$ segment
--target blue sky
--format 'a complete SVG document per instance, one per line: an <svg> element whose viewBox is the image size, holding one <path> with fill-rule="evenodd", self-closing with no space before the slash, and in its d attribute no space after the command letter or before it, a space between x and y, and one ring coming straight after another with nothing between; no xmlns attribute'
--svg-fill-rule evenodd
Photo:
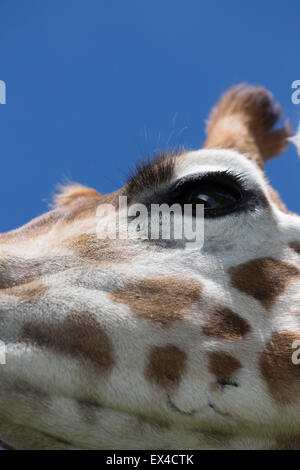
<svg viewBox="0 0 300 470"><path fill-rule="evenodd" d="M272 91L295 128L300 118L300 106L291 103L291 83L300 78L299 56L300 46L299 24L300 0L277 1L265 0L240 1L156 0L0 0L0 78L7 84L7 105L0 105L1 162L0 193L2 204L0 232L19 226L45 211L55 184L70 179L96 188L101 192L109 192L121 186L125 181L128 167L141 157L152 153L155 149L183 145L190 148L200 148L204 140L205 119L220 93L234 84L244 81L264 85ZM300 212L299 184L300 161L292 147L284 156L269 163L267 169L269 177L291 210Z"/></svg>

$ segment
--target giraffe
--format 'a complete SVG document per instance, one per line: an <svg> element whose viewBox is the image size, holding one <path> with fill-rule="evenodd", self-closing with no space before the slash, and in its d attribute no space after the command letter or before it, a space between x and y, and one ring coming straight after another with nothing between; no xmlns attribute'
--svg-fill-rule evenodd
<svg viewBox="0 0 300 470"><path fill-rule="evenodd" d="M6 363L0 366L0 440L7 448L24 449L300 449L300 367L292 359L294 342L300 340L300 217L288 211L265 177L264 165L267 160L283 152L291 139L291 126L276 127L282 110L265 88L241 84L223 95L211 113L207 126L207 138L201 150L172 152L160 155L139 165L124 187L113 193L103 196L95 190L76 184L65 187L55 196L52 210L16 230L0 235L0 339L5 345ZM164 244L154 240L98 238L96 228L99 223L98 209L106 203L117 207L120 195L127 195L129 203L173 202L196 201L205 205L205 234L203 246L187 249L184 244Z"/></svg>

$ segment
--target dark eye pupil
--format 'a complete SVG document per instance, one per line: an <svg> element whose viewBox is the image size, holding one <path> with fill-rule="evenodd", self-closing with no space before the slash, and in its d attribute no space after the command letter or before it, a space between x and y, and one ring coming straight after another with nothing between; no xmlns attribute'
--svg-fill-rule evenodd
<svg viewBox="0 0 300 470"><path fill-rule="evenodd" d="M191 203L203 204L206 209L212 209L220 207L225 207L235 203L237 199L234 195L227 192L214 190L216 191L208 191L205 193L200 193L196 195L191 195Z"/></svg>
<svg viewBox="0 0 300 470"><path fill-rule="evenodd" d="M153 194L151 203L161 204L164 203L170 206L174 204L179 204L184 214L186 209L185 205L192 206L192 215L196 217L203 213L196 208L200 205L204 206L204 216L210 218L223 216L245 208L251 194L245 187L241 177L232 175L228 172L215 172L205 175L199 175L187 177L167 189L167 192L159 191Z"/></svg>
<svg viewBox="0 0 300 470"><path fill-rule="evenodd" d="M193 204L193 214L196 215L196 205L200 204L204 205L204 212L207 217L213 217L234 211L238 204L241 200L243 192L239 184L231 178L229 178L223 175L210 176L201 180L196 180L186 181L184 185L177 189L175 198L177 202L184 206L184 204Z"/></svg>

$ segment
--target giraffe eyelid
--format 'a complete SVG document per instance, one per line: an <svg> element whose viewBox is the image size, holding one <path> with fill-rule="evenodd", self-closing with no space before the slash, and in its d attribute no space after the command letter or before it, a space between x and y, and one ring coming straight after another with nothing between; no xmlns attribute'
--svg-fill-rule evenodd
<svg viewBox="0 0 300 470"><path fill-rule="evenodd" d="M258 206L266 205L267 201L260 189L251 185L247 184L246 175L229 170L219 171L201 173L197 173L185 176L169 184L165 187L147 194L142 202L148 209L153 204L166 204L170 206L177 203L183 207L187 204L194 206L202 202L189 202L188 198L189 194L195 193L199 192L200 196L202 190L204 196L206 191L210 192L210 184L212 188L211 193L213 194L215 188L218 195L218 186L221 191L219 195L224 196L228 203L222 206L222 204L218 207L204 207L204 217L215 218L246 210L253 210Z"/></svg>

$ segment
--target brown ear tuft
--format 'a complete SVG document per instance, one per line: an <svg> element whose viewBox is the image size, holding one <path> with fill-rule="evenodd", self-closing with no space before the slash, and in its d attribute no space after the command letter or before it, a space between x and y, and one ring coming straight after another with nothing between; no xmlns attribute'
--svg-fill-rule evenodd
<svg viewBox="0 0 300 470"><path fill-rule="evenodd" d="M83 198L96 198L101 197L100 193L94 189L86 187L80 184L76 183L72 183L66 186L58 185L59 193L55 194L53 198L53 204L54 208L59 208L64 207L78 201Z"/></svg>
<svg viewBox="0 0 300 470"><path fill-rule="evenodd" d="M288 139L291 135L291 127L287 120L282 128L273 129L280 118L281 114L281 110L279 104L273 101L273 95L262 87L256 87L245 84L240 84L227 92L212 110L207 126L207 139L204 146L206 148L227 148L234 149L245 154L252 160L254 160L261 168L268 159L283 152L289 144Z"/></svg>

